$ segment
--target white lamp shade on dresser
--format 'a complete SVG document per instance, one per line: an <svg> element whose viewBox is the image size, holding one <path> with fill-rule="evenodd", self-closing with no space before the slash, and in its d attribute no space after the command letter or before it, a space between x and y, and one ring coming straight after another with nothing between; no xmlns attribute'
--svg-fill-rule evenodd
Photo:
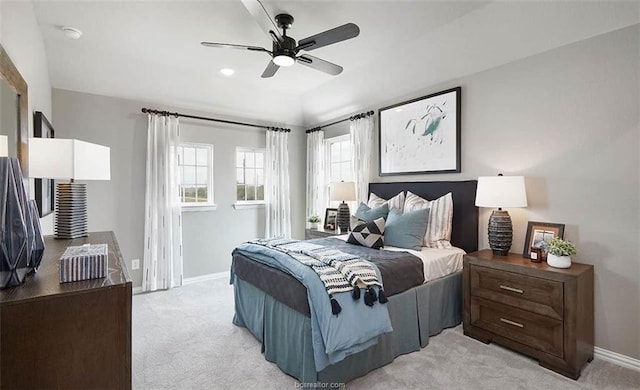
<svg viewBox="0 0 640 390"><path fill-rule="evenodd" d="M29 138L29 176L33 178L42 178L66 180L110 180L110 148L105 146L72 139Z"/></svg>
<svg viewBox="0 0 640 390"><path fill-rule="evenodd" d="M355 182L330 182L330 201L352 201L356 200L355 195Z"/></svg>
<svg viewBox="0 0 640 390"><path fill-rule="evenodd" d="M478 178L477 191L476 196L475 205L479 207L499 208L520 207L527 207L527 202L525 181L523 176L488 176Z"/></svg>
<svg viewBox="0 0 640 390"><path fill-rule="evenodd" d="M0 135L0 157L8 157L8 137L3 135Z"/></svg>

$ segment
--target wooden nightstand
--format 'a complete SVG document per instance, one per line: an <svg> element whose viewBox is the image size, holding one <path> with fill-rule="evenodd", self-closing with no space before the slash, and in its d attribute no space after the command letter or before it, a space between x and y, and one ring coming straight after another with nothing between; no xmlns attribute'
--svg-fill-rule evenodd
<svg viewBox="0 0 640 390"><path fill-rule="evenodd" d="M594 321L594 306L593 289L594 271L592 265L573 263L569 269L556 269L544 263L534 263L518 254L510 254L506 256L494 256L491 250L482 250L464 255L463 286L463 322L464 334L486 343L494 342L537 359L540 365L574 379L579 377L582 367L593 359Z"/></svg>
<svg viewBox="0 0 640 390"><path fill-rule="evenodd" d="M321 238L340 235L341 233L337 230L326 230L322 228L313 229L309 228L306 228L305 233L305 239L308 240L308 239Z"/></svg>

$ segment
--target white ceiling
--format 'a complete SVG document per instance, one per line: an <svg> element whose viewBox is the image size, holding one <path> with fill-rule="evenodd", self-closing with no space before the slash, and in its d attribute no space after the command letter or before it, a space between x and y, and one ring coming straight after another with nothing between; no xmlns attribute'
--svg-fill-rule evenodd
<svg viewBox="0 0 640 390"><path fill-rule="evenodd" d="M296 19L289 34L298 40L348 22L358 23L361 33L357 38L315 50L310 54L344 66L344 72L336 78L300 65L280 69L272 79L261 79L261 74L269 60L269 55L254 52L206 48L199 44L202 40L260 46L270 49L271 41L239 1L153 1L133 2L95 1L35 2L34 6L45 42L52 87L125 98L283 124L311 125L355 112L390 97L418 92L422 88L640 22L639 3L565 3L421 1L263 1L271 16L285 11ZM64 38L60 26L72 26L83 31L82 39L75 41ZM237 72L231 78L220 75L219 68L234 68Z"/></svg>

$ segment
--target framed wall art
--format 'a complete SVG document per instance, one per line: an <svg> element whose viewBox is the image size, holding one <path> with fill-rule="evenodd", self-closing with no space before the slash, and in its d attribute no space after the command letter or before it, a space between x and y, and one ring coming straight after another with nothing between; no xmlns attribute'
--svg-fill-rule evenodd
<svg viewBox="0 0 640 390"><path fill-rule="evenodd" d="M527 231L525 239L525 244L523 250L523 257L530 258L532 249L539 249L543 243L548 241L555 237L563 238L565 225L563 224L540 222L528 221ZM547 256L542 251L543 258Z"/></svg>
<svg viewBox="0 0 640 390"><path fill-rule="evenodd" d="M380 109L379 114L379 176L435 173L461 173L461 144L460 140L461 128L461 86Z"/></svg>
<svg viewBox="0 0 640 390"><path fill-rule="evenodd" d="M54 179L41 179L37 178L34 179L35 191L35 198L40 217L46 216L54 211ZM55 132L51 124L47 119L42 112L36 111L34 114L34 137L39 138L54 138Z"/></svg>

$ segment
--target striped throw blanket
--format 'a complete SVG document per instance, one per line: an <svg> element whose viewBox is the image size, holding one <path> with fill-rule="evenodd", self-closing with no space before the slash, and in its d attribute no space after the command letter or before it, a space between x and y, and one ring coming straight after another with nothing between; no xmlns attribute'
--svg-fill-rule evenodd
<svg viewBox="0 0 640 390"><path fill-rule="evenodd" d="M332 313L336 315L340 313L341 308L337 301L333 298L331 294L351 291L353 299L358 300L361 295L361 289L365 289L364 296L364 303L368 306L373 306L376 300L383 304L388 301L384 292L383 287L377 277L374 267L366 261L354 255L348 254L332 248L288 238L269 238L250 241L251 244L261 245L284 253L303 264L310 267L317 273L324 285L329 295L332 307ZM378 293L373 289L378 286Z"/></svg>

